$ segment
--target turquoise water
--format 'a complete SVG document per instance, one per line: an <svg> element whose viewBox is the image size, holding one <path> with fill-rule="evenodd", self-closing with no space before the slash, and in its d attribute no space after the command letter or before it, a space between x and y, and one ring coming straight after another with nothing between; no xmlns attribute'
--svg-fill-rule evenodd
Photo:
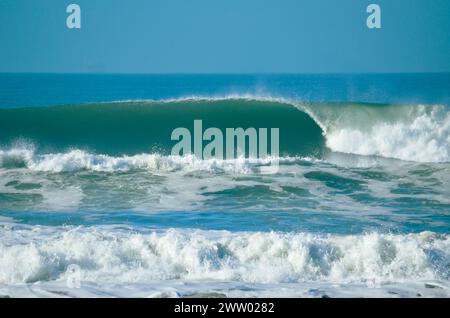
<svg viewBox="0 0 450 318"><path fill-rule="evenodd" d="M450 296L450 119L449 100L450 76L446 74L376 75L198 75L147 76L117 75L3 75L0 83L0 295L22 296L67 294L74 296L186 296L201 293L218 293L228 296L413 296ZM259 168L269 163L267 159L249 158L203 160L192 155L174 156L169 154L175 142L169 138L174 128L183 127L193 130L193 122L201 118L204 127L280 128L279 170L274 174L261 174ZM80 267L83 288L74 290L66 287L67 267L74 264Z"/></svg>

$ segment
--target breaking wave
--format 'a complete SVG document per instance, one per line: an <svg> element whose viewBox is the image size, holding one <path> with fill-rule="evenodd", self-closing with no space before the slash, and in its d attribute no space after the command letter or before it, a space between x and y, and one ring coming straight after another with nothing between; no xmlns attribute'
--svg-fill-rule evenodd
<svg viewBox="0 0 450 318"><path fill-rule="evenodd" d="M229 127L280 128L280 156L285 157L308 157L321 158L330 151L367 156L377 156L417 162L450 162L450 110L444 105L389 105L334 103L306 103L280 98L241 95L214 98L196 97L158 101L128 101L39 108L5 109L0 110L0 143L1 147L0 156L3 167L14 152L27 163L27 167L52 171L51 165L65 162L61 170L82 166L95 170L119 169L128 165L144 166L163 161L162 156L168 156L174 143L170 138L171 132L178 127L185 127L192 130L194 119L202 119L205 127L217 127L223 130ZM21 146L10 146L19 143L30 143L42 156L40 160L30 163L30 155L23 152Z"/></svg>
<svg viewBox="0 0 450 318"><path fill-rule="evenodd" d="M142 170L168 172L182 170L187 172L192 171L227 172L245 173L255 171L257 167L270 165L273 158L269 157L264 159L250 158L239 158L228 160L213 159L205 160L200 160L193 155L179 156L165 156L158 154L140 154L129 156L119 156L115 157L106 155L95 154L80 150L72 150L65 153L47 154L36 154L33 149L21 148L15 148L5 151L0 149L0 167L12 169L16 168L25 168L34 171L52 172L56 173L63 172L71 172L83 170L102 172L108 172L138 170ZM291 162L302 158L289 157L284 158L277 158L277 162Z"/></svg>
<svg viewBox="0 0 450 318"><path fill-rule="evenodd" d="M324 235L304 233L248 232L235 233L223 231L177 230L173 229L156 232L141 232L123 228L97 227L50 228L46 227L16 227L12 230L3 225L0 229L2 240L0 244L0 284L13 284L64 279L69 265L74 264L80 267L82 281L105 283L111 282L118 283L147 282L155 280L188 280L237 281L251 283L287 283L310 282L351 283L371 283L380 284L394 282L449 280L450 275L450 241L448 236L430 232L402 235L371 233L356 235Z"/></svg>

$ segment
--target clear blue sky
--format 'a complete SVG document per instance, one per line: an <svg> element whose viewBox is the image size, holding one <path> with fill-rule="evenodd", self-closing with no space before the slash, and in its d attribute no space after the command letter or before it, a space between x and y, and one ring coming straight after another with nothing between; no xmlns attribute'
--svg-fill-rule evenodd
<svg viewBox="0 0 450 318"><path fill-rule="evenodd" d="M366 72L450 72L450 0L126 0L0 0L0 72L79 72L152 73L314 73ZM371 3L378 3L382 9L382 30L369 30L366 26L366 6ZM79 31L66 28L66 6L71 3L80 4L82 12L82 27Z"/></svg>

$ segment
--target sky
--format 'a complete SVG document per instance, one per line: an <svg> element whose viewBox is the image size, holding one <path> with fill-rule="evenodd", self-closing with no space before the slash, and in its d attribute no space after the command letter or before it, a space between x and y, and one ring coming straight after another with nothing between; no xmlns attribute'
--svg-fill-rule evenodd
<svg viewBox="0 0 450 318"><path fill-rule="evenodd" d="M450 0L126 0L0 0L0 72L103 73L357 73L380 72L450 72ZM381 6L381 29L368 29L366 23L368 15L366 8L371 2ZM81 7L81 29L68 29L66 7L73 2Z"/></svg>

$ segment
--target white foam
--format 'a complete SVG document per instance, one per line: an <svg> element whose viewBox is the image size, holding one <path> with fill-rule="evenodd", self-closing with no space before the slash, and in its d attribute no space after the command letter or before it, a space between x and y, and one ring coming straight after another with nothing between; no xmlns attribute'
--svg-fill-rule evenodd
<svg viewBox="0 0 450 318"><path fill-rule="evenodd" d="M332 130L329 130L326 136L326 143L329 148L334 151L363 155L373 155L399 159L408 161L425 162L446 162L450 161L450 113L442 106L436 106L429 108L421 106L412 109L409 117L405 118L400 121L390 122L375 122L374 125L364 130L350 127L337 127Z"/></svg>
<svg viewBox="0 0 450 318"><path fill-rule="evenodd" d="M96 284L117 284L148 283L156 281L177 280L188 282L208 281L259 284L297 283L364 284L370 287L390 283L416 283L422 281L435 281L448 284L450 257L450 240L448 236L427 232L416 234L401 235L373 233L358 235L320 235L305 233L288 234L255 232L234 233L223 231L168 230L156 232L137 232L132 229L98 227L59 228L6 226L0 227L0 285L15 285L24 283L53 281L66 279L66 270L72 263L81 267L81 282Z"/></svg>
<svg viewBox="0 0 450 318"><path fill-rule="evenodd" d="M239 158L227 160L214 159L204 160L200 160L193 155L179 156L165 156L158 154L141 154L129 156L113 156L91 153L77 149L63 153L41 154L36 154L33 149L21 148L14 148L9 150L0 150L0 166L8 160L14 160L24 164L30 170L35 171L56 172L86 170L107 172L120 171L126 171L134 169L142 169L156 171L179 171L177 170L190 171L231 172L243 174L253 172L256 165L269 165L274 158L268 157L263 159L253 158ZM282 161L292 161L300 159L295 157L277 158Z"/></svg>

